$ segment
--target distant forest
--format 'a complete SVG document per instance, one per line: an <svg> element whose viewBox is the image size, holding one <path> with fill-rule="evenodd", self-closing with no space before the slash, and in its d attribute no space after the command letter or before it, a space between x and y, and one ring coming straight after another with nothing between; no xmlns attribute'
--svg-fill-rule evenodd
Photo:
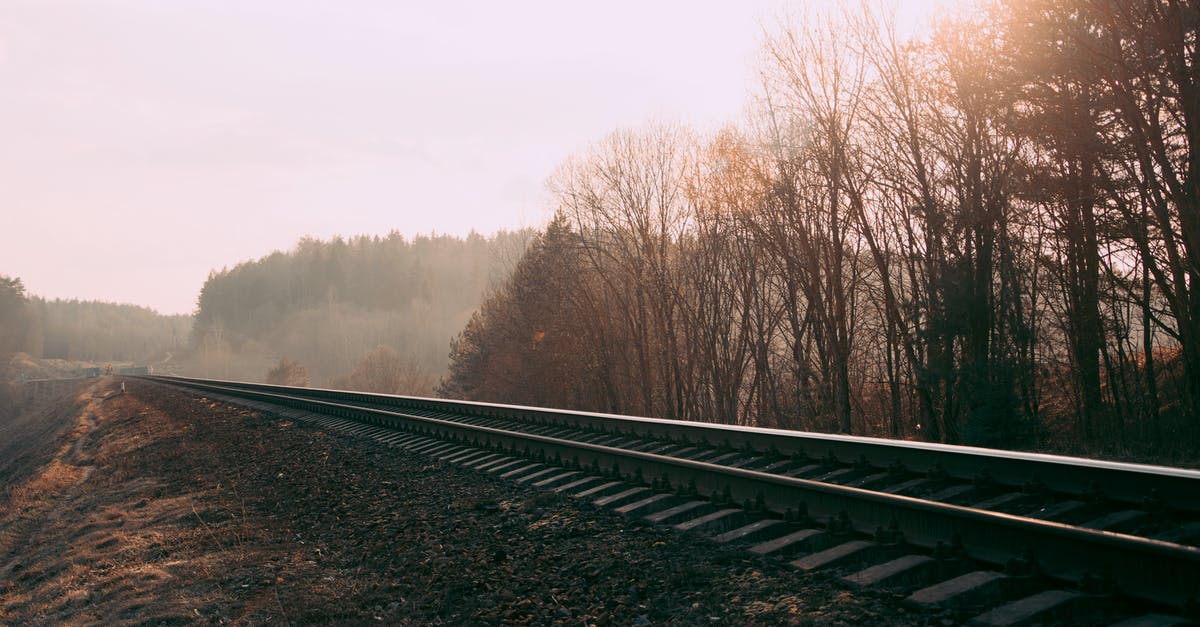
<svg viewBox="0 0 1200 627"><path fill-rule="evenodd" d="M147 364L165 359L186 349L192 325L192 317L188 315L163 315L151 309L134 305L72 300L48 300L35 297L30 300L30 307L35 321L34 350L30 353L35 357L84 361L114 361Z"/></svg>
<svg viewBox="0 0 1200 627"><path fill-rule="evenodd" d="M145 364L166 359L171 353L186 350L192 322L191 316L164 316L150 309L133 305L90 301L66 300L51 300L28 296L20 279L0 276L0 358L19 352L38 358L93 362L134 362Z"/></svg>
<svg viewBox="0 0 1200 627"><path fill-rule="evenodd" d="M156 366L159 371L208 377L341 387L381 392L433 395L435 383L446 373L450 339L462 329L487 292L503 283L535 234L532 229L484 236L473 233L465 238L432 235L407 238L399 234L320 240L305 237L292 249L211 273L201 290L194 316L164 316L147 308L113 303L49 300L28 295L20 279L0 276L0 366L6 366L14 354L78 362L128 362Z"/></svg>
<svg viewBox="0 0 1200 627"><path fill-rule="evenodd" d="M309 380L314 386L371 387L373 391L433 394L433 385L447 368L449 340L461 330L487 290L501 283L521 256L533 231L516 231L485 237L419 236L409 239L395 232L384 237L335 238L329 242L306 238L289 252L279 252L211 274L200 292L187 369L192 375L263 380L269 371L300 370L285 380ZM386 385L370 370L386 364L392 374Z"/></svg>
<svg viewBox="0 0 1200 627"><path fill-rule="evenodd" d="M560 215L529 249L509 281L490 296L454 342L451 371L438 390L447 396L699 420L985 445L1151 453L1200 452L1200 12L1194 2L1002 0L983 15L942 20L929 38L905 39L887 17L870 12L813 17L768 39L757 107L743 123L704 137L667 123L618 133L565 163L551 181Z"/></svg>

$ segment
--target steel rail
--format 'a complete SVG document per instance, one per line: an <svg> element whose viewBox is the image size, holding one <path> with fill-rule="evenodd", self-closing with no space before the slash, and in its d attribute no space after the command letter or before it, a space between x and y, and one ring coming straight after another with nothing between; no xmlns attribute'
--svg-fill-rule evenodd
<svg viewBox="0 0 1200 627"><path fill-rule="evenodd" d="M252 390L272 391L332 401L363 402L415 411L428 411L546 423L633 436L752 449L762 452L775 451L783 455L803 454L809 458L866 464L882 469L901 467L917 473L944 473L947 477L965 480L986 479L1005 486L1021 487L1039 484L1054 492L1079 495L1100 494L1111 500L1142 506L1150 498L1173 509L1200 514L1200 470L1106 461L1056 455L1007 451L974 447L728 425L508 405L294 387L174 377L158 379L218 384Z"/></svg>
<svg viewBox="0 0 1200 627"><path fill-rule="evenodd" d="M209 381L149 377L154 380L223 395L339 417L496 450L539 450L539 455L579 465L614 469L620 476L650 478L676 486L691 486L704 495L729 495L738 501L762 502L769 510L781 513L800 506L817 519L833 520L847 515L853 528L868 535L883 527L898 526L909 544L932 549L952 540L960 542L967 554L978 561L1001 565L1015 557L1032 552L1044 574L1065 581L1080 581L1087 573L1109 579L1124 595L1180 608L1200 592L1200 549L1161 541L861 489L552 437L524 433L283 393L287 388L246 384L228 386Z"/></svg>

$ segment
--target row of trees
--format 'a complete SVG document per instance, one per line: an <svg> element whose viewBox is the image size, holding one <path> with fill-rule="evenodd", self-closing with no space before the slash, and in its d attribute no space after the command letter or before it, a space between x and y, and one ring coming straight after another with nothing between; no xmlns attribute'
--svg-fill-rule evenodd
<svg viewBox="0 0 1200 627"><path fill-rule="evenodd" d="M28 304L34 320L31 355L35 357L97 362L113 361L145 363L162 360L186 348L193 317L185 315L163 315L151 309L136 305L74 300L50 300L34 297Z"/></svg>
<svg viewBox="0 0 1200 627"><path fill-rule="evenodd" d="M79 300L51 300L28 296L20 279L0 276L0 355L26 353L35 358L58 359L95 362L106 361L146 362L163 359L169 352L185 348L191 327L191 316L164 316L150 309L133 305Z"/></svg>
<svg viewBox="0 0 1200 627"><path fill-rule="evenodd" d="M221 378L256 379L283 358L302 364L315 383L328 386L335 377L348 377L383 344L403 354L406 366L414 370L414 381L435 381L447 368L446 341L463 326L487 289L502 281L521 254L532 232L503 232L490 237L419 236L411 239L394 232L384 237L335 238L326 242L306 237L291 251L279 252L211 274L201 290L191 340L191 353L183 369L197 375ZM432 385L427 383L415 392L429 393Z"/></svg>
<svg viewBox="0 0 1200 627"><path fill-rule="evenodd" d="M0 356L7 355L16 352L24 352L28 350L34 322L28 307L28 300L23 282L19 278L0 275Z"/></svg>
<svg viewBox="0 0 1200 627"><path fill-rule="evenodd" d="M671 417L1006 446L1030 444L1044 433L1060 433L1096 444L1171 443L1200 449L1200 92L1199 3L1171 0L999 0L978 13L941 22L927 39L904 39L890 20L868 10L840 17L816 16L767 40L760 108L743 124L704 138L670 125L620 132L564 165L553 181L560 214L519 263L511 280L487 300L453 344L451 371L439 390L446 395Z"/></svg>
<svg viewBox="0 0 1200 627"><path fill-rule="evenodd" d="M7 407L11 400L12 391L9 385L12 375L10 371L13 353L26 351L29 330L33 325L27 309L27 298L23 282L18 278L0 275L0 407Z"/></svg>
<svg viewBox="0 0 1200 627"><path fill-rule="evenodd" d="M386 345L380 345L363 356L351 373L330 379L328 387L378 393L429 396L433 393L435 378L413 359ZM282 358L267 371L265 382L276 385L306 387L311 384L307 369L300 362L286 358Z"/></svg>

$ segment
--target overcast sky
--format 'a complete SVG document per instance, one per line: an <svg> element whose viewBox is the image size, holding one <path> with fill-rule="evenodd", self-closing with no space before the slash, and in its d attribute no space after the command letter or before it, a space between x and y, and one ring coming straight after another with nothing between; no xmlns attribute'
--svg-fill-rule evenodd
<svg viewBox="0 0 1200 627"><path fill-rule="evenodd" d="M190 313L208 271L290 247L302 236L482 232L543 225L552 211L544 183L560 160L615 130L660 118L708 130L741 116L753 87L762 34L803 1L449 2L251 0L0 1L0 274L21 277L34 295L137 303L168 313ZM920 21L938 0L901 0L902 20Z"/></svg>

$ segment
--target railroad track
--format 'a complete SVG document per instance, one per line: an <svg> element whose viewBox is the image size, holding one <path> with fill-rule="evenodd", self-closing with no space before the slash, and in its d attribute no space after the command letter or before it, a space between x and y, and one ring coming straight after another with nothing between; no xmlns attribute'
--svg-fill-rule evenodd
<svg viewBox="0 0 1200 627"><path fill-rule="evenodd" d="M318 422L509 479L585 499L627 515L711 536L715 541L744 543L753 553L783 557L799 570L833 572L853 586L880 586L905 594L912 605L951 608L962 618L981 625L1013 625L1061 621L1134 625L1191 625L1200 608L1200 471L952 446L453 401L170 377L141 378L188 388L213 397Z"/></svg>

